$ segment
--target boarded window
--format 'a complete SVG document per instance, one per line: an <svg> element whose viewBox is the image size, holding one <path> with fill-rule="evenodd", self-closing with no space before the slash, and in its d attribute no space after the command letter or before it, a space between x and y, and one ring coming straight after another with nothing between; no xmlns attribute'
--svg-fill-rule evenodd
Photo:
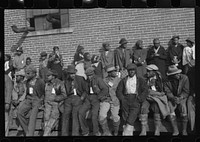
<svg viewBox="0 0 200 142"><path fill-rule="evenodd" d="M30 22L30 26L35 28L36 31L43 30L49 30L54 29L65 28L69 27L69 10L67 9L29 9L27 10L26 11L26 17L29 22Z"/></svg>

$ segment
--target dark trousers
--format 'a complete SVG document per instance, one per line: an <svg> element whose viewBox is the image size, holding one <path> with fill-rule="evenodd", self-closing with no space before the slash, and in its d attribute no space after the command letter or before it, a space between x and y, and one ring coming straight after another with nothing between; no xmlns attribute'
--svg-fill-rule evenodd
<svg viewBox="0 0 200 142"><path fill-rule="evenodd" d="M86 117L86 113L91 107L92 116L93 132L95 135L98 131L99 132L98 115L99 110L100 106L99 99L98 101L97 95L90 95L91 96L88 96L87 100L86 98L83 104L79 110L79 119L82 131L82 133L83 135L89 133L89 128L87 124Z"/></svg>
<svg viewBox="0 0 200 142"><path fill-rule="evenodd" d="M26 136L34 136L34 133L36 125L36 121L39 107L41 106L42 102L40 99L33 98L31 99L26 99L19 108L17 112L17 116L21 126L22 126L23 129L26 134Z"/></svg>
<svg viewBox="0 0 200 142"><path fill-rule="evenodd" d="M128 124L133 126L135 121L137 118L137 116L140 110L140 104L136 98L136 95L128 94L130 95L127 95L121 100L122 114L123 121L126 123L128 123Z"/></svg>
<svg viewBox="0 0 200 142"><path fill-rule="evenodd" d="M62 136L68 136L69 134L69 121L71 113L72 113L72 136L78 136L79 134L79 126L78 115L78 111L82 103L82 102L79 96L72 95L68 97L64 102L64 111L62 115Z"/></svg>
<svg viewBox="0 0 200 142"><path fill-rule="evenodd" d="M158 104L154 101L153 100L149 101L147 101L147 100L143 102L141 108L141 112L139 113L144 114L148 114L149 112L149 108L154 112L152 113L159 114L160 112L160 110Z"/></svg>

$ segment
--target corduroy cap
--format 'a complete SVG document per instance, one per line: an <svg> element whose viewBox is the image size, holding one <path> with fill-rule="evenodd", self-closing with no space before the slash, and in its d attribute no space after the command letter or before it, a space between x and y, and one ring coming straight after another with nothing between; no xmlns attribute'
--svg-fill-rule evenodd
<svg viewBox="0 0 200 142"><path fill-rule="evenodd" d="M137 68L137 66L135 64L131 63L127 65L127 70L136 70Z"/></svg>
<svg viewBox="0 0 200 142"><path fill-rule="evenodd" d="M85 74L88 76L90 76L94 74L94 68L92 67L90 67L86 69Z"/></svg>

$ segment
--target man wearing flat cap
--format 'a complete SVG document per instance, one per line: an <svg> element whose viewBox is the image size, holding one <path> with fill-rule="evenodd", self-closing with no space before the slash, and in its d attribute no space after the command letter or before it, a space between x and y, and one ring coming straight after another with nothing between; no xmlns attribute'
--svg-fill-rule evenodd
<svg viewBox="0 0 200 142"><path fill-rule="evenodd" d="M159 71L161 74L163 79L167 78L166 77L166 67L167 57L167 53L163 46L160 45L160 40L157 38L156 37L153 41L154 46L153 46L148 50L147 55L146 62L147 60L147 65L154 64L158 67Z"/></svg>
<svg viewBox="0 0 200 142"><path fill-rule="evenodd" d="M87 76L87 87L85 88L87 92L88 96L85 100L79 111L79 119L82 131L83 136L88 136L89 134L89 128L87 124L87 122L85 118L86 116L86 112L91 109L92 115L93 133L94 136L100 136L101 134L99 131L99 123L98 118L99 114L98 114L100 106L100 102L109 101L109 95L108 88L102 78L96 76L94 72L94 68L92 67L88 67L90 68L87 68L85 73ZM106 122L105 120L104 123Z"/></svg>
<svg viewBox="0 0 200 142"><path fill-rule="evenodd" d="M107 124L107 114L110 109L111 111L111 117L113 121L114 132L114 136L117 136L118 134L120 122L120 118L119 114L120 104L118 99L116 95L116 90L118 85L120 81L120 78L117 76L116 71L117 71L113 64L106 66L107 71L108 75L104 80L104 81L109 89L109 93L111 100L110 102L101 102L100 105L100 110L99 115L100 123L104 132L103 136L104 135L111 135Z"/></svg>
<svg viewBox="0 0 200 142"><path fill-rule="evenodd" d="M58 74L55 70L49 70L47 73L47 78L45 88L45 96L44 103L45 107L44 114L44 132L43 136L49 136L51 135L51 131L58 120L60 115L60 111L59 111L64 100L67 97L64 84L62 81L57 78Z"/></svg>
<svg viewBox="0 0 200 142"><path fill-rule="evenodd" d="M182 57L184 46L181 44L179 42L180 37L178 35L174 35L176 36L173 36L171 40L172 40L172 44L168 47L169 61L170 65L175 65L180 69L182 69Z"/></svg>
<svg viewBox="0 0 200 142"><path fill-rule="evenodd" d="M132 63L127 66L128 74L127 76L120 81L116 91L117 96L121 103L122 113L122 117L125 124L124 128L123 135L128 136L132 136L133 134L134 127L134 123L137 118L137 116L139 113L141 104L145 101L148 94L148 90L147 85L144 79L140 77L137 77L136 72L136 68L138 67L134 64Z"/></svg>
<svg viewBox="0 0 200 142"><path fill-rule="evenodd" d="M44 51L40 53L39 66L39 76L42 80L43 78L44 83L47 79L46 77L47 77L46 73L47 74L49 70L48 67L48 61L47 56L48 56L46 52Z"/></svg>
<svg viewBox="0 0 200 142"><path fill-rule="evenodd" d="M109 42L104 42L102 45L102 51L100 56L100 60L102 64L103 72L103 78L105 78L107 76L106 67L107 66L111 64L115 65L114 64L114 50L113 52L110 48L110 46Z"/></svg>
<svg viewBox="0 0 200 142"><path fill-rule="evenodd" d="M154 115L154 119L155 131L154 135L158 136L160 135L161 117L164 118L169 115L169 107L167 97L164 92L163 81L163 80L157 66L153 64L151 64L146 67L147 71L147 73L145 76L146 81L148 86L148 91L149 89L148 95L146 101L143 102L141 108L141 113L139 117L142 125L142 130L140 134L140 136L142 136L146 135L146 130L148 122L148 118L149 108L153 111Z"/></svg>
<svg viewBox="0 0 200 142"><path fill-rule="evenodd" d="M187 130L188 114L186 104L187 99L189 95L189 80L187 76L183 74L181 74L182 70L177 68L175 65L172 65L168 67L168 73L167 71L168 79L164 84L165 91L169 101L168 101L170 109L170 119L173 129L173 136L175 136L179 134L179 130L178 130L176 118L175 109L178 108L182 119L182 135L187 135Z"/></svg>
<svg viewBox="0 0 200 142"><path fill-rule="evenodd" d="M69 123L72 114L72 136L79 136L79 129L80 125L79 124L78 113L79 109L86 98L87 94L87 93L85 90L87 83L84 78L85 77L75 75L77 70L76 70L74 65L69 65L67 69L65 71L67 78L64 80L67 97L64 102L64 111L62 117L62 136L69 136L69 130L71 123Z"/></svg>
<svg viewBox="0 0 200 142"><path fill-rule="evenodd" d="M132 51L131 49L127 49L127 45L128 41L124 38L122 38L119 42L120 46L115 49L114 52L115 67L121 72L121 76L122 76L121 78L125 77L127 74L127 65L131 63L132 61Z"/></svg>
<svg viewBox="0 0 200 142"><path fill-rule="evenodd" d="M13 60L13 66L15 70L15 72L25 68L26 64L26 59L27 57L24 53L23 55L23 51L22 47L18 47L16 51L16 53Z"/></svg>
<svg viewBox="0 0 200 142"><path fill-rule="evenodd" d="M53 52L49 55L48 63L48 67L50 70L54 70L57 71L58 75L58 76L57 78L61 80L62 80L62 74L63 76L62 71L64 65L63 64L63 59L58 46L54 46L53 48Z"/></svg>
<svg viewBox="0 0 200 142"><path fill-rule="evenodd" d="M30 66L29 66L25 69L26 83L25 81L26 87L26 95L25 100L24 100L22 105L19 108L17 114L20 124L22 127L27 137L28 136L34 136L35 126L36 128L36 122L38 111L38 110L41 106L44 98L45 90L45 83L41 79L36 77L36 72L37 72L36 68L32 65ZM26 118L29 117L29 119Z"/></svg>

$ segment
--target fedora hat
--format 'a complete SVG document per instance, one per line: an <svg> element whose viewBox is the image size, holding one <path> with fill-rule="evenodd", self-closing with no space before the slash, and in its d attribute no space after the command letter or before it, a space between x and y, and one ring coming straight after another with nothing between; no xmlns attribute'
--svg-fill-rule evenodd
<svg viewBox="0 0 200 142"><path fill-rule="evenodd" d="M122 38L119 42L119 44L125 44L129 42L124 38Z"/></svg>
<svg viewBox="0 0 200 142"><path fill-rule="evenodd" d="M131 69L136 70L137 66L135 64L131 63L127 65L127 70L133 70Z"/></svg>
<svg viewBox="0 0 200 142"><path fill-rule="evenodd" d="M158 69L158 67L156 65L152 64L149 65L145 68L148 70L153 70L157 71Z"/></svg>
<svg viewBox="0 0 200 142"><path fill-rule="evenodd" d="M68 65L67 69L66 70L67 73L72 73L73 74L77 72L77 68L76 70L74 65Z"/></svg>
<svg viewBox="0 0 200 142"><path fill-rule="evenodd" d="M108 65L106 68L107 73L108 72L115 71L118 70L111 64L112 65Z"/></svg>
<svg viewBox="0 0 200 142"><path fill-rule="evenodd" d="M189 37L189 38L186 39L186 41L188 41L192 43L195 43L194 39Z"/></svg>
<svg viewBox="0 0 200 142"><path fill-rule="evenodd" d="M44 51L40 53L41 58L42 57L46 57L47 55L48 54Z"/></svg>
<svg viewBox="0 0 200 142"><path fill-rule="evenodd" d="M176 38L180 39L181 38L177 35L175 35L170 39L174 40Z"/></svg>
<svg viewBox="0 0 200 142"><path fill-rule="evenodd" d="M168 67L168 71L167 74L168 76L180 73L182 72L182 70L177 68L175 65L172 65Z"/></svg>

